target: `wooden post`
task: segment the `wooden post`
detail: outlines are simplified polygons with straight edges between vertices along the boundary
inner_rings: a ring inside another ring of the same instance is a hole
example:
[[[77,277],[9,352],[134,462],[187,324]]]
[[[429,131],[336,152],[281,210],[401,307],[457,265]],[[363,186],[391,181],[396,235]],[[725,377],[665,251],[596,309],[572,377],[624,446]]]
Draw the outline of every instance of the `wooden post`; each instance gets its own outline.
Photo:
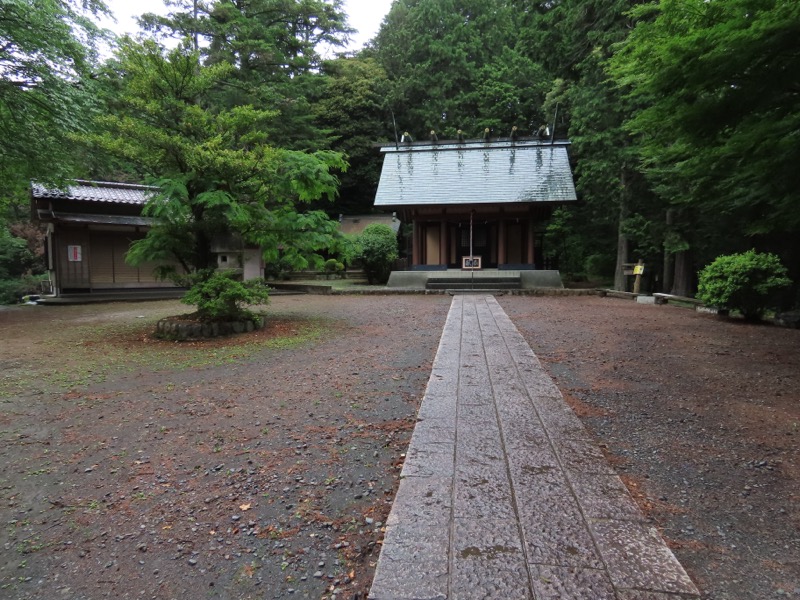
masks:
[[[640,293],[641,280],[644,270],[644,263],[641,258],[634,269],[635,278],[633,292],[635,295]]]
[[[506,250],[506,243],[507,245],[506,237],[507,225],[506,220],[501,214],[498,227],[498,249],[497,259],[498,265],[507,263]]]

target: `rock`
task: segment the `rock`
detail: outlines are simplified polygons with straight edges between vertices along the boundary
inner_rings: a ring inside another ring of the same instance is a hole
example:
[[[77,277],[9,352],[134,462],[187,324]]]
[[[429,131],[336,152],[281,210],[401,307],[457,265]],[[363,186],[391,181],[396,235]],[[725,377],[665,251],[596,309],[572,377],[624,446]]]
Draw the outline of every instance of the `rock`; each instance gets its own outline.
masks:
[[[778,313],[775,316],[774,320],[775,324],[785,327],[798,329],[800,326],[800,310],[796,311],[790,311]]]
[[[312,576],[319,579],[323,577],[323,572],[321,571],[316,571]]]

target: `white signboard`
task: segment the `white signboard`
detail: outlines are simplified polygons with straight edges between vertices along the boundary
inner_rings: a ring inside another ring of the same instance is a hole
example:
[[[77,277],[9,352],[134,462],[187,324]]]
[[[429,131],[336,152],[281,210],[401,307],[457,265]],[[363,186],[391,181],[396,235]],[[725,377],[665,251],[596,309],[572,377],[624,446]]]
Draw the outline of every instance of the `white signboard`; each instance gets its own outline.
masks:
[[[67,245],[68,257],[68,262],[82,262],[82,247],[79,245]]]

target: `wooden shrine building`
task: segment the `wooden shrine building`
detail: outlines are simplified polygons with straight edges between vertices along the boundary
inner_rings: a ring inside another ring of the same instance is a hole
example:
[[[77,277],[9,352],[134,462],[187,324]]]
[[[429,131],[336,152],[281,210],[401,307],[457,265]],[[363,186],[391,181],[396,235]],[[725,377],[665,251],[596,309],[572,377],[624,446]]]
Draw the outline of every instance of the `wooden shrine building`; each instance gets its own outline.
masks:
[[[142,214],[145,204],[160,191],[156,187],[121,183],[74,180],[62,189],[52,189],[33,182],[31,190],[32,217],[47,227],[45,244],[49,274],[53,292],[56,296],[97,292],[141,291],[175,287],[174,283],[158,279],[154,273],[156,262],[133,267],[124,260],[132,243],[145,237],[154,223],[153,219]],[[262,277],[264,265],[259,248],[246,245],[231,235],[229,239],[214,239],[211,248],[220,269],[232,270],[245,279]],[[181,268],[176,262],[175,266],[180,272]]]
[[[374,204],[376,208],[397,212],[402,221],[413,224],[410,264],[412,270],[478,268],[525,270],[546,268],[541,251],[544,225],[556,206],[577,200],[568,154],[569,142],[532,139],[517,140],[401,143],[381,146],[384,158],[381,176]]]

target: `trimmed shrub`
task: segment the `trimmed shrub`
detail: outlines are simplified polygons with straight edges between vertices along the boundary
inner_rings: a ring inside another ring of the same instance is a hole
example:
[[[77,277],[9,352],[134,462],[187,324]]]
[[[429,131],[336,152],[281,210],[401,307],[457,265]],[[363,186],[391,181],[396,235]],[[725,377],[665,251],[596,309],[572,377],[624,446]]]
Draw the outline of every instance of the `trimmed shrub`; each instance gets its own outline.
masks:
[[[370,284],[385,284],[398,257],[397,237],[391,227],[383,224],[372,224],[367,226],[358,238],[359,256],[364,272]]]
[[[332,258],[327,260],[324,265],[324,270],[326,277],[330,277],[339,275],[344,269],[344,264]]]
[[[262,280],[237,281],[233,273],[226,271],[201,271],[192,275],[190,280],[191,286],[182,299],[183,303],[196,306],[199,319],[207,321],[229,321],[247,319],[255,320],[260,317],[243,307],[268,303],[269,297],[269,289]]]
[[[791,281],[787,276],[787,270],[776,255],[768,253],[757,253],[754,249],[743,253],[720,256],[700,271],[697,298],[708,305],[727,310],[738,310],[747,321],[759,321],[767,309],[774,308],[778,305],[776,292],[791,285]]]

